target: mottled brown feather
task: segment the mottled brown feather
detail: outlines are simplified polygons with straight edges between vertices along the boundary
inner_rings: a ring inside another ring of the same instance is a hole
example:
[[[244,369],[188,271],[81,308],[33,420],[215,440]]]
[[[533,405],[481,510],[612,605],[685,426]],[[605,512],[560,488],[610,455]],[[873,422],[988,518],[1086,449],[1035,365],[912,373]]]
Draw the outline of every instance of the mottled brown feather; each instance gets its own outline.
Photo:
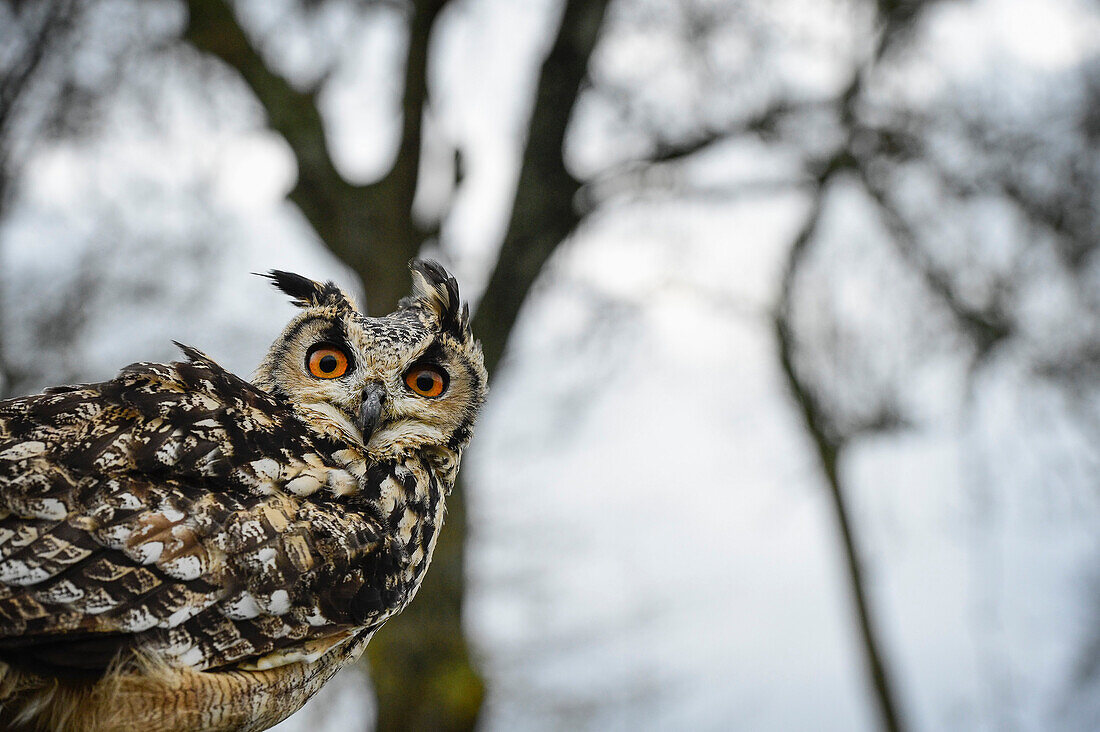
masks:
[[[262,729],[292,713],[343,664],[358,657],[374,632],[412,599],[430,561],[459,461],[485,390],[485,371],[453,278],[435,264],[415,266],[414,294],[389,318],[364,318],[334,285],[311,283],[300,314],[287,326],[250,385],[187,346],[184,363],[135,363],[104,383],[56,387],[42,394],[0,402],[0,726],[82,730]],[[336,391],[303,372],[304,350],[319,339],[342,339],[362,371]],[[401,393],[403,369],[421,359],[448,360],[453,389],[438,401],[419,400]],[[367,445],[353,422],[367,382],[387,388],[387,414]],[[282,279],[303,292],[306,280],[282,273]]]

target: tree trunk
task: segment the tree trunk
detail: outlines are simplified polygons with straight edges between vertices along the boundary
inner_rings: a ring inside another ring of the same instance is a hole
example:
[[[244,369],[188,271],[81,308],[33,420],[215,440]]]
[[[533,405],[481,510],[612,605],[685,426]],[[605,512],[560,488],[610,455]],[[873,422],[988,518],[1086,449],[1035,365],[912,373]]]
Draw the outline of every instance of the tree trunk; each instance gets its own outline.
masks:
[[[407,260],[417,255],[428,234],[412,218],[412,203],[417,184],[431,29],[447,0],[418,0],[413,4],[405,77],[402,136],[393,166],[380,180],[361,186],[343,180],[330,158],[315,91],[299,91],[270,68],[238,22],[231,6],[224,0],[189,0],[190,17],[184,38],[237,70],[267,111],[269,125],[289,143],[298,164],[299,180],[289,195],[326,247],[362,277],[368,313],[387,313],[408,290]],[[491,374],[499,362],[524,299],[548,258],[580,221],[572,203],[579,184],[565,171],[561,144],[606,12],[607,0],[567,0],[554,45],[542,67],[510,223],[496,265],[474,321],[474,331],[484,344],[487,367]],[[461,483],[448,499],[446,528],[441,534],[432,565],[414,602],[377,634],[367,650],[378,698],[378,729],[468,730],[475,727],[485,689],[471,659],[461,626],[464,586],[465,503]]]

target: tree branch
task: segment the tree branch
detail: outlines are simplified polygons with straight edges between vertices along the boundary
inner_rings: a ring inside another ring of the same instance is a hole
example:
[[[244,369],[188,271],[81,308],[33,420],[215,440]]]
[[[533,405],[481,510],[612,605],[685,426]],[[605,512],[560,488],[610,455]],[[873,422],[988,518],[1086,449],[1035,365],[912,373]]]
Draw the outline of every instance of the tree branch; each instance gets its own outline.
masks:
[[[23,48],[0,74],[0,219],[4,216],[13,196],[14,183],[20,174],[22,165],[13,153],[13,119],[22,100],[47,56],[71,28],[80,9],[76,0],[58,0],[43,9],[41,5],[10,3],[8,11],[12,16],[30,11],[41,11],[37,25],[26,31],[27,39]],[[2,305],[4,282],[0,277],[0,399],[14,395],[23,376],[5,357],[6,344]]]
[[[792,319],[792,300],[798,272],[816,235],[821,220],[826,192],[833,175],[845,166],[837,159],[821,176],[806,223],[793,242],[781,283],[780,297],[774,315],[780,366],[818,458],[829,493],[836,523],[839,530],[850,586],[850,593],[856,610],[864,658],[874,690],[879,716],[884,728],[890,732],[898,732],[903,729],[895,696],[872,618],[864,574],[856,543],[847,500],[847,490],[840,481],[839,462],[847,439],[830,424],[826,411],[800,375],[795,360],[796,341]]]
[[[831,422],[827,411],[799,372],[796,362],[797,339],[794,330],[792,307],[797,278],[819,228],[828,187],[837,174],[852,170],[862,179],[885,212],[887,224],[897,243],[912,243],[903,219],[888,204],[888,198],[875,185],[865,160],[859,153],[867,130],[859,118],[857,108],[867,74],[914,22],[923,6],[911,12],[897,12],[896,3],[879,3],[879,35],[873,52],[865,65],[856,70],[849,85],[835,100],[836,110],[847,137],[833,154],[813,171],[816,183],[811,210],[803,227],[792,244],[781,282],[780,296],[775,309],[774,320],[780,366],[818,458],[827,487],[844,554],[852,601],[855,607],[865,663],[872,685],[879,718],[884,729],[894,732],[904,729],[900,709],[872,616],[871,605],[848,502],[848,491],[843,484],[839,467],[844,447],[852,436]],[[972,328],[985,322],[972,320],[978,316],[958,303],[951,288],[931,267],[921,265],[920,269],[933,290]],[[911,263],[917,252],[915,248],[903,247]]]
[[[565,169],[563,147],[567,126],[587,71],[589,59],[597,41],[609,0],[567,0],[557,38],[541,68],[511,217],[498,259],[475,317],[474,328],[483,343],[486,367],[492,372],[501,359],[510,332],[525,298],[543,266],[561,242],[569,236],[581,220],[574,201],[581,184]]]
[[[699,134],[686,140],[674,142],[658,141],[653,153],[637,163],[646,164],[657,164],[676,161],[689,157],[721,143],[746,134],[773,134],[786,117],[831,108],[836,104],[836,100],[830,99],[795,101],[780,99],[755,115],[739,120],[724,128],[706,130]]]
[[[402,105],[402,131],[395,158],[388,172],[375,182],[361,185],[349,182],[340,174],[330,153],[324,123],[317,105],[316,90],[299,91],[267,64],[242,27],[228,0],[188,0],[190,15],[185,37],[194,47],[216,57],[238,72],[267,112],[269,126],[287,140],[298,166],[298,180],[289,195],[329,250],[353,269],[364,280],[367,310],[374,313],[389,312],[404,293],[407,280],[406,262],[418,253],[427,234],[416,225],[411,211],[418,181],[423,132],[422,122],[426,100],[429,50],[433,26],[449,0],[415,0],[410,17]]]
[[[936,266],[922,251],[915,232],[908,225],[901,213],[889,198],[888,194],[869,172],[869,164],[861,157],[854,157],[855,169],[864,188],[878,207],[892,243],[901,256],[921,277],[928,288],[950,312],[977,347],[979,358],[984,357],[996,345],[1012,334],[1012,326],[1005,315],[994,307],[980,309],[972,307],[958,298],[948,274]]]
[[[17,54],[11,65],[0,72],[0,214],[6,204],[11,182],[18,173],[12,169],[10,129],[11,122],[19,103],[52,46],[71,26],[78,11],[76,0],[59,1],[46,6],[36,27],[27,32],[28,38],[22,53]],[[8,11],[13,14],[28,11],[22,4],[14,4]]]
[[[189,20],[183,37],[195,47],[218,58],[238,72],[266,111],[269,125],[288,142],[298,163],[299,187],[323,187],[347,185],[337,171],[329,154],[323,121],[317,107],[314,93],[297,91],[286,78],[273,71],[252,44],[227,0],[188,0]]]
[[[780,366],[818,458],[827,487],[845,558],[851,597],[856,610],[864,660],[872,685],[879,718],[884,728],[890,732],[900,732],[904,727],[893,683],[889,675],[874,622],[864,574],[847,500],[847,491],[840,476],[839,465],[843,450],[851,436],[830,422],[827,411],[801,376],[796,363],[796,336],[794,332],[792,305],[798,275],[820,226],[828,187],[837,175],[854,169],[862,175],[866,171],[858,156],[860,134],[865,131],[856,110],[868,73],[916,19],[923,6],[910,13],[896,12],[895,2],[880,2],[877,9],[879,13],[879,34],[869,61],[855,71],[850,82],[833,103],[847,137],[827,160],[810,168],[816,182],[811,208],[804,226],[793,241],[781,282],[780,294],[773,317],[778,347]]]
[[[393,188],[402,211],[408,211],[410,219],[418,179],[422,144],[422,127],[424,112],[428,96],[428,53],[433,29],[437,19],[449,0],[417,0],[413,6],[413,13],[409,26],[409,37],[406,58],[404,91],[402,101],[403,120],[401,137],[395,159],[390,170],[378,184]]]
[[[774,314],[774,319],[780,366],[821,465],[843,550],[852,601],[855,607],[864,660],[871,683],[880,722],[888,732],[899,732],[904,729],[900,709],[873,619],[868,591],[847,500],[847,490],[842,483],[839,467],[842,451],[850,437],[830,421],[827,411],[802,377],[795,362],[797,345],[794,330],[792,307],[798,273],[816,236],[823,215],[826,192],[836,176],[858,167],[857,143],[862,127],[858,118],[857,105],[871,64],[883,55],[893,36],[886,20],[870,62],[855,71],[849,84],[836,99],[836,111],[846,131],[846,139],[828,159],[812,167],[816,182],[811,209],[803,227],[793,242],[781,281],[780,293]]]

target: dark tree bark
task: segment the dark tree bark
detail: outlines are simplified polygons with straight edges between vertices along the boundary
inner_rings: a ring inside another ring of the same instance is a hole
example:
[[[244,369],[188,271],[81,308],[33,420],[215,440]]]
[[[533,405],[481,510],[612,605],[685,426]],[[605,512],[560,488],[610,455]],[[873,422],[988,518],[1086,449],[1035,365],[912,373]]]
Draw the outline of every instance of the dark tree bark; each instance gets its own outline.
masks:
[[[402,113],[402,134],[393,165],[382,178],[367,184],[352,184],[342,177],[330,157],[315,90],[299,91],[271,68],[246,34],[227,0],[189,0],[190,18],[185,37],[195,47],[222,60],[241,75],[267,113],[269,126],[285,138],[298,163],[298,181],[289,196],[326,246],[362,278],[369,312],[388,312],[408,288],[406,262],[417,254],[431,233],[417,224],[412,215],[422,144],[422,120],[428,91],[426,78],[432,29],[447,0],[417,0],[411,3]],[[567,172],[561,155],[565,132],[606,12],[607,0],[567,0],[553,47],[541,68],[510,223],[486,291],[475,316],[474,329],[482,341],[490,374],[495,370],[527,294],[551,254],[580,222],[573,201],[580,184]],[[389,622],[367,648],[379,700],[378,729],[473,729],[483,700],[483,684],[470,659],[461,626],[465,529],[465,509],[461,485],[449,497],[447,529],[442,532],[432,567],[417,598],[401,616]]]
[[[606,13],[609,0],[569,0],[565,5],[559,33],[541,68],[519,179],[508,228],[496,265],[474,319],[474,329],[482,341],[487,366],[491,374],[502,357],[509,334],[530,288],[555,249],[575,228],[582,218],[575,206],[576,195],[581,185],[565,168],[562,152],[566,129]]]
[[[230,3],[225,0],[189,0],[190,15],[184,38],[197,48],[220,59],[239,73],[266,111],[270,127],[286,140],[298,164],[298,180],[289,195],[324,244],[363,279],[367,311],[378,314],[389,312],[407,289],[407,261],[416,255],[429,232],[420,229],[411,213],[417,182],[422,144],[421,127],[427,92],[427,57],[432,28],[447,0],[417,0],[411,3],[402,112],[402,135],[391,167],[379,180],[366,184],[350,183],[339,173],[330,155],[323,120],[317,105],[317,90],[300,91],[272,69],[241,26]]]

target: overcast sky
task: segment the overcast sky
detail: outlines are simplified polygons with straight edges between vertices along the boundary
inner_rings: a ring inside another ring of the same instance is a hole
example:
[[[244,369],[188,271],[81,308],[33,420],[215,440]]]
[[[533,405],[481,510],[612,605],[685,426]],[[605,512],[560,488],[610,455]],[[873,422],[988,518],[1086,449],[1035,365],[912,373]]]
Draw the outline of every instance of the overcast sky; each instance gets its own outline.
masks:
[[[874,727],[835,528],[812,453],[787,396],[769,319],[786,250],[808,206],[805,196],[795,191],[760,197],[611,203],[562,250],[526,308],[464,467],[471,487],[468,626],[490,683],[485,729],[860,730]],[[1066,443],[1051,436],[1062,426],[1033,419],[1044,397],[1020,388],[1026,379],[1009,360],[993,368],[969,397],[964,375],[949,355],[917,388],[925,420],[918,429],[858,444],[842,466],[854,489],[855,514],[889,661],[898,678],[903,710],[919,729],[1075,729],[1091,710],[1071,704],[1073,657],[1094,618],[1085,588],[1095,577],[1098,506],[1063,486],[1055,499],[1036,490]],[[140,102],[117,101],[108,132],[90,141],[46,149],[33,161],[25,196],[7,226],[2,256],[9,271],[63,290],[79,252],[117,234],[119,246],[105,251],[122,288],[168,266],[174,307],[120,308],[93,323],[84,337],[89,371],[103,378],[128,361],[172,357],[170,338],[195,344],[238,373],[249,373],[293,310],[250,272],[279,268],[348,283],[347,272],[324,252],[284,197],[295,179],[292,157],[239,88],[221,85],[213,95],[172,74],[160,81],[155,124],[142,124]],[[466,0],[449,9],[435,42],[433,122],[467,154],[467,180],[444,229],[443,253],[469,295],[477,297],[506,220],[532,82],[557,14],[557,2]],[[924,28],[928,58],[908,71],[906,93],[917,99],[976,84],[1025,113],[1043,81],[1097,53],[1100,35],[1095,9],[1069,0],[980,0],[946,4]],[[322,98],[337,160],[345,174],[364,181],[384,170],[398,130],[392,117],[400,25],[382,18],[355,40]],[[775,72],[820,93],[841,85],[855,48],[850,24],[837,20],[838,4],[802,2],[773,11],[795,17],[800,34]],[[642,76],[657,105],[690,98],[694,90],[662,61],[659,40],[622,33],[593,60],[608,77]],[[371,713],[357,677],[345,677],[279,730],[352,730]],[[721,149],[688,172],[701,186],[790,169],[781,152],[744,144]],[[632,140],[610,138],[598,99],[582,104],[569,146],[571,164],[593,169],[631,148]],[[314,47],[292,34],[269,35],[285,71],[306,79],[319,70]],[[859,205],[840,196],[829,237],[874,242]],[[279,8],[257,1],[245,4],[251,28],[276,23]],[[183,245],[199,229],[212,247],[197,268]],[[420,205],[430,208],[448,193],[443,179],[428,182]],[[874,310],[877,297],[852,287],[852,307]],[[169,10],[160,21],[168,32],[180,22]],[[202,215],[195,214],[194,189],[202,189]]]

